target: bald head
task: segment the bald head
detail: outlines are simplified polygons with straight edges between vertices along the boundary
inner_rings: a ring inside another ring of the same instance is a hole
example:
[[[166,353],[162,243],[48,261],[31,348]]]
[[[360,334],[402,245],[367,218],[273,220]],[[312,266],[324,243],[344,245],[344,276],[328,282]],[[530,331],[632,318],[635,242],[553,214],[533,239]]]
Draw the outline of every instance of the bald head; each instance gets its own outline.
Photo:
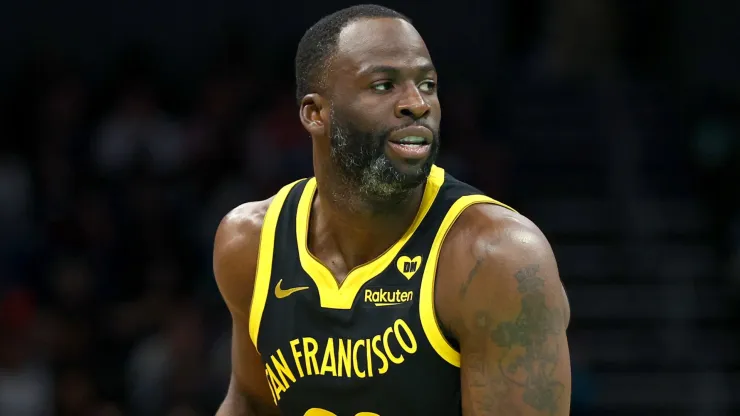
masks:
[[[324,17],[307,30],[299,43],[295,59],[296,91],[296,97],[299,103],[306,94],[320,92],[326,81],[326,72],[335,52],[340,35],[344,28],[355,21],[363,19],[386,18],[394,18],[411,22],[406,16],[386,7],[375,5],[358,5],[343,9]]]
[[[336,54],[355,56],[359,59],[366,59],[370,55],[394,53],[399,56],[410,51],[417,52],[427,56],[426,46],[421,36],[411,23],[403,19],[391,18],[376,18],[370,19],[366,18],[351,22],[343,28],[339,35],[336,50]]]
[[[411,23],[403,19],[391,18],[359,19],[347,25],[340,33],[335,51],[328,65],[328,69],[331,74],[331,85],[341,88],[341,84],[349,78],[361,80],[378,73],[396,72],[403,70],[420,70],[428,72],[433,70],[432,61],[426,46],[421,36]]]

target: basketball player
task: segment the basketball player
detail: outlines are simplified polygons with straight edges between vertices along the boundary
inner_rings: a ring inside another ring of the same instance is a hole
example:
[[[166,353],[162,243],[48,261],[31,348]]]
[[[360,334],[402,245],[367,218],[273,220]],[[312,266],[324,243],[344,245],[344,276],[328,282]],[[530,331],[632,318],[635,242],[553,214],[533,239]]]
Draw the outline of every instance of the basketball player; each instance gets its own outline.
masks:
[[[296,72],[301,122],[312,138],[315,177],[288,184],[268,200],[241,205],[224,217],[215,237],[214,268],[217,283],[233,318],[232,380],[217,416],[268,415],[322,416],[497,415],[568,415],[570,399],[570,367],[566,330],[570,312],[551,249],[538,227],[518,213],[452,177],[434,163],[439,147],[440,104],[437,95],[437,76],[424,41],[405,16],[380,6],[365,5],[347,8],[322,19],[306,32],[297,49]]]

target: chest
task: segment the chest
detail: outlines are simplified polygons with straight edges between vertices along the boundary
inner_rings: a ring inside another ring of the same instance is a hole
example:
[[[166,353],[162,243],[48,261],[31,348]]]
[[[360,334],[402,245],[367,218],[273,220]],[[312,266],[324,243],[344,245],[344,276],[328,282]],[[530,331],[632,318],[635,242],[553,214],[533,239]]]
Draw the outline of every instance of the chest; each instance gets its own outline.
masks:
[[[420,323],[420,283],[407,279],[396,270],[385,270],[365,282],[358,282],[357,277],[351,277],[341,286],[335,285],[321,289],[322,282],[314,279],[307,273],[298,268],[290,271],[291,278],[279,279],[274,274],[271,280],[275,287],[274,296],[268,297],[264,310],[258,344],[261,353],[268,352],[291,356],[296,372],[310,375],[331,373],[340,371],[336,366],[346,365],[359,379],[362,371],[354,371],[361,362],[369,373],[388,365],[400,354],[415,354],[419,338],[424,336]]]
[[[262,320],[258,345],[273,398],[285,415],[311,415],[310,409],[326,410],[333,413],[315,413],[315,415],[340,415],[367,412],[384,415],[430,414],[441,406],[451,406],[459,389],[459,370],[440,359],[427,340],[420,313],[422,269],[401,261],[394,265],[358,287],[348,308],[329,308],[321,306],[321,294],[313,279],[299,269],[293,270],[289,284],[282,283],[283,296],[292,288],[307,288],[282,297],[273,296],[267,299]],[[425,397],[432,391],[438,392],[433,399]],[[405,278],[404,271],[413,275],[411,279]],[[273,275],[271,282],[282,280]],[[420,281],[413,281],[417,272]],[[437,398],[444,398],[437,404]]]

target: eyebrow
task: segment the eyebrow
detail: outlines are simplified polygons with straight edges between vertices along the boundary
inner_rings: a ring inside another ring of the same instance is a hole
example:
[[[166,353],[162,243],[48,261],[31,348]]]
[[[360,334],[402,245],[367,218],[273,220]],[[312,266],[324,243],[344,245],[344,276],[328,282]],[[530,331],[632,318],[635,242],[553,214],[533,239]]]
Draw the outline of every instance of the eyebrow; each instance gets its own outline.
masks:
[[[387,65],[374,65],[361,68],[358,74],[362,76],[376,73],[397,74],[402,71],[398,67]],[[429,63],[423,65],[415,66],[413,69],[419,72],[426,73],[431,72],[436,70],[433,64]]]

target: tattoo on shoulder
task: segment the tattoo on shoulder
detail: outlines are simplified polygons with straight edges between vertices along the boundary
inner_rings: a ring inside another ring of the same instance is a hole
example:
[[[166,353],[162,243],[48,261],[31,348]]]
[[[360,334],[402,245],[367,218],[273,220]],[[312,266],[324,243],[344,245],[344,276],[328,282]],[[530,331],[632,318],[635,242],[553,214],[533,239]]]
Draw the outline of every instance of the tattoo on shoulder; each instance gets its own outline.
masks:
[[[472,281],[477,274],[480,267],[483,261],[481,258],[478,258],[475,264],[469,273],[465,282],[461,285],[460,292],[460,296],[463,297],[467,292],[469,286]]]
[[[487,398],[475,404],[481,412],[496,411],[508,411],[510,415],[512,411],[506,398],[513,387],[518,387],[523,390],[522,401],[531,407],[547,414],[553,415],[557,412],[560,399],[566,387],[554,377],[559,358],[559,344],[547,342],[552,336],[561,334],[564,316],[561,308],[552,308],[547,305],[544,290],[544,280],[539,274],[539,265],[530,265],[516,272],[514,276],[517,281],[517,289],[521,296],[520,312],[512,321],[495,321],[488,311],[478,311],[475,316],[475,331],[483,331],[493,344],[507,351],[495,366],[482,360],[474,360],[468,368],[473,379],[469,388],[481,388],[480,383],[487,384]]]

